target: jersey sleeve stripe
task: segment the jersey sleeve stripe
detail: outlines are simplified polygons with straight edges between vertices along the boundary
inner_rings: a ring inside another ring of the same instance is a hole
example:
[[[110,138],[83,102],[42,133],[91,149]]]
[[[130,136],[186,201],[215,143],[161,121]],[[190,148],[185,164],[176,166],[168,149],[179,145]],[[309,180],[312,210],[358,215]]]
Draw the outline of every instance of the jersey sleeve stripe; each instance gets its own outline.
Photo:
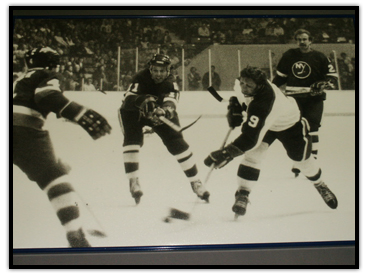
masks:
[[[288,78],[288,75],[281,72],[277,70],[276,72],[278,76],[286,78],[287,76]]]

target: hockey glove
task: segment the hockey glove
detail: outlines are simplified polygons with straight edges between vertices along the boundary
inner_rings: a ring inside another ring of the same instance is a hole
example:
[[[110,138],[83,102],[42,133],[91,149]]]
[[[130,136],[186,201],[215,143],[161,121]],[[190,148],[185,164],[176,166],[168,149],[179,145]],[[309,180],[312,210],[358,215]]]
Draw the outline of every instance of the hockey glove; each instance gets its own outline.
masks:
[[[241,106],[237,98],[238,97],[233,96],[231,98],[230,96],[229,102],[227,116],[228,123],[231,128],[234,128],[241,125],[243,121],[242,111],[243,111]]]
[[[153,113],[155,109],[158,105],[156,101],[157,101],[157,98],[151,95],[140,95],[142,96],[138,96],[135,101],[135,104],[138,108],[140,112],[142,117],[149,119],[151,119],[154,114]]]
[[[77,123],[95,140],[107,134],[111,134],[111,127],[103,116],[91,109],[88,109],[77,103],[72,101],[67,104],[61,111],[60,114],[61,116]]]
[[[221,168],[223,167],[236,157],[243,154],[244,152],[232,144],[229,144],[229,145],[222,149],[210,153],[210,155],[204,160],[204,164],[209,167],[213,165],[214,163],[214,168]]]
[[[162,108],[165,112],[165,117],[169,119],[172,119],[174,116],[175,115],[175,111],[176,107],[174,103],[170,101],[165,101],[162,106]]]
[[[328,86],[328,83],[325,81],[318,81],[314,83],[310,86],[311,96],[316,96],[321,95]]]

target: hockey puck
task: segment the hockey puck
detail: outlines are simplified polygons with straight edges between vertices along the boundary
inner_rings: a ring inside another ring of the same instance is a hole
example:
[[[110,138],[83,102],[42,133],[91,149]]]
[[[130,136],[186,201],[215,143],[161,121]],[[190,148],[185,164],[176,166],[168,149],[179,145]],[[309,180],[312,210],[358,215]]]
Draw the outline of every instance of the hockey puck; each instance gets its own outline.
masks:
[[[169,217],[165,217],[164,220],[164,222],[169,223],[171,222],[171,218]]]

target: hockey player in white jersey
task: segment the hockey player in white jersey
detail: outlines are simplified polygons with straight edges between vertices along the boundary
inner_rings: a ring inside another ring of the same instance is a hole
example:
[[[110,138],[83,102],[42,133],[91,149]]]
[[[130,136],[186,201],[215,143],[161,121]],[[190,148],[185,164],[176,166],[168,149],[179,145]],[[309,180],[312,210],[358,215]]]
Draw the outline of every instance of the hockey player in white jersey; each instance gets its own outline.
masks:
[[[295,99],[285,96],[277,86],[268,81],[264,72],[257,68],[249,66],[242,70],[234,88],[237,96],[231,97],[227,115],[229,126],[233,128],[242,125],[240,135],[231,143],[221,150],[212,151],[204,161],[207,166],[213,166],[217,168],[221,168],[238,156],[244,155],[237,172],[238,186],[235,196],[235,202],[232,209],[236,216],[244,215],[249,201],[249,195],[258,180],[260,173],[260,165],[264,155],[270,145],[277,139],[282,143],[288,155],[297,165],[318,191],[327,205],[332,209],[336,209],[338,204],[336,197],[326,185],[322,179],[322,172],[315,159],[311,155],[311,138],[308,132],[308,122],[301,116]],[[243,123],[242,111],[246,111],[247,116]]]

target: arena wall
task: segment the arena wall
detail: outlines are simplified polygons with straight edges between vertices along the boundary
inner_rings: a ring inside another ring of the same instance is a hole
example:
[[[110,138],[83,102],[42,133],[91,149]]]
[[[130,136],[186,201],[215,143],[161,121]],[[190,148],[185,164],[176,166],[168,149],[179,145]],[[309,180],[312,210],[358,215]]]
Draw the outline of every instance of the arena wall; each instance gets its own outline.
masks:
[[[274,53],[273,60],[273,68],[275,68],[283,53],[291,48],[296,48],[296,45],[288,44],[265,44],[263,45],[212,45],[193,58],[185,68],[184,76],[185,82],[185,91],[188,87],[187,76],[191,67],[195,67],[202,78],[204,74],[209,71],[209,48],[211,51],[211,64],[216,67],[215,71],[219,73],[222,81],[221,90],[232,90],[233,86],[233,80],[239,75],[238,50],[240,51],[240,64],[242,69],[247,65],[256,66],[262,68],[268,73],[270,68],[269,63],[269,53],[270,49]],[[335,51],[338,58],[340,58],[340,54],[344,52],[350,57],[355,57],[355,44],[312,44],[313,49],[323,52],[327,56],[329,57],[332,51]],[[182,77],[182,67],[178,67],[178,73],[181,79]]]
[[[218,117],[225,116],[227,108],[227,103],[219,103],[209,92],[199,91],[193,92],[182,92],[180,98],[180,103],[178,109],[181,118],[195,117],[201,115],[204,117]],[[73,92],[69,91],[64,94],[69,98],[96,110],[103,115],[109,120],[117,120],[117,112],[122,102],[124,92],[111,91],[104,94],[100,92]],[[331,90],[327,92],[327,99],[325,102],[325,116],[355,116],[355,104],[356,96],[355,91],[350,90],[340,91]],[[228,99],[234,92],[223,91],[219,94],[225,99]]]

